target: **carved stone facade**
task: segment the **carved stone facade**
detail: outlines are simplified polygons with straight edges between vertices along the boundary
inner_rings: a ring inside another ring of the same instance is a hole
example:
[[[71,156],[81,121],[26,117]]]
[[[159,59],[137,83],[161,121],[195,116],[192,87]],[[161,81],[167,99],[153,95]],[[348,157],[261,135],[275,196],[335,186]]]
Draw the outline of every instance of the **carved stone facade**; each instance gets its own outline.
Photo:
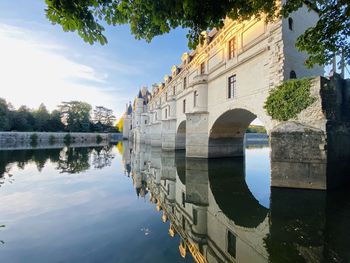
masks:
[[[206,41],[194,51],[181,55],[182,64],[171,67],[171,74],[164,77],[164,82],[153,86],[150,93],[144,87],[135,99],[132,114],[132,129],[125,132],[135,144],[142,143],[160,147],[164,150],[186,149],[186,157],[212,158],[244,155],[244,138],[245,130],[256,117],[263,123],[274,142],[273,136],[279,134],[273,132],[275,127],[287,125],[271,119],[264,109],[264,104],[269,92],[284,81],[289,79],[324,75],[322,66],[308,69],[303,65],[307,54],[298,52],[295,47],[296,38],[308,28],[316,23],[318,17],[316,13],[303,6],[288,18],[266,24],[263,20],[254,19],[240,23],[227,19],[223,28],[218,31],[214,29],[206,34]],[[317,170],[318,178],[308,180],[304,178],[304,183],[297,183],[288,177],[283,179],[278,175],[272,176],[276,181],[276,186],[325,189],[329,186],[327,174],[331,174],[327,169],[330,158],[325,149],[334,146],[327,145],[328,125],[330,119],[323,109],[323,103],[337,104],[335,96],[325,101],[326,96],[319,96],[319,100],[309,108],[300,114],[294,122],[308,126],[303,130],[316,129],[320,136],[322,143],[317,140],[309,141],[309,146],[314,149],[319,148],[324,150],[314,152],[316,158],[305,161],[312,167],[316,162],[318,167],[305,170],[306,177],[311,176]],[[333,88],[348,94],[347,87],[334,86],[331,82],[324,86],[316,77],[312,89],[313,94],[322,94]],[[289,152],[304,150],[299,144],[281,145],[275,142],[277,148],[282,147],[285,154],[290,157]],[[286,167],[291,167],[294,159],[284,158]],[[350,154],[346,151],[342,156],[349,159]],[[273,153],[272,160],[282,159]],[[272,169],[277,173],[286,169]]]

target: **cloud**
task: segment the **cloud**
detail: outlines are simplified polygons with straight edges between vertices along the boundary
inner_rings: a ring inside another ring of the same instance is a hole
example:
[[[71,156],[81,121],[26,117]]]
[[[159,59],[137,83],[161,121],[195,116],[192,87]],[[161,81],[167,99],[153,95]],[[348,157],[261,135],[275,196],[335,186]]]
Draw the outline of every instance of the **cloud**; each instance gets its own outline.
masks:
[[[76,57],[67,57],[67,55],[73,52],[66,46],[51,42],[49,36],[42,32],[37,32],[4,24],[0,24],[0,97],[3,97],[18,107],[23,104],[36,109],[42,101],[50,110],[54,109],[61,101],[76,100],[80,100],[85,101],[93,105],[103,105],[114,110],[116,101],[111,95],[111,85],[108,81],[108,73],[97,71],[95,67],[75,61]]]

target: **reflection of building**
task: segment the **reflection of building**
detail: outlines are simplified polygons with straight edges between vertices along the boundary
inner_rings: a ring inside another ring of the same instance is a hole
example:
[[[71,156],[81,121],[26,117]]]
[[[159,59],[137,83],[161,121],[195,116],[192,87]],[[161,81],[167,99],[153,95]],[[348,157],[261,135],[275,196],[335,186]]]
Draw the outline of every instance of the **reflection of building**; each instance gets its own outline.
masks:
[[[180,237],[179,252],[182,257],[192,256],[196,262],[331,262],[347,262],[350,257],[348,253],[349,233],[347,225],[350,219],[349,198],[328,193],[294,189],[285,189],[271,188],[270,210],[260,204],[249,189],[245,180],[245,164],[243,158],[210,160],[185,158],[183,153],[163,152],[158,148],[153,148],[143,145],[136,145],[132,150],[125,148],[123,152],[131,153],[130,158],[127,153],[123,156],[125,164],[130,163],[133,180],[138,195],[142,196],[148,193],[150,202],[160,214],[160,220],[169,225],[169,238],[176,236]]]
[[[140,194],[144,190],[149,191],[149,200],[161,214],[160,220],[169,225],[168,233],[170,237],[180,236],[179,253],[183,258],[191,254],[196,262],[328,262],[335,258],[340,262],[348,258],[347,251],[343,244],[348,244],[348,237],[346,227],[340,228],[349,217],[349,212],[333,209],[334,204],[329,204],[331,198],[327,198],[328,202],[326,205],[326,192],[314,192],[292,189],[279,189],[273,188],[270,203],[270,210],[261,205],[250,191],[245,181],[245,165],[243,159],[212,160],[202,159],[185,159],[180,153],[168,152],[161,152],[159,148],[150,148],[146,146],[138,145],[132,152],[131,158],[133,181]],[[340,217],[340,221],[335,220],[335,214]],[[127,148],[123,151],[131,153]],[[344,205],[344,201],[337,201]],[[334,237],[341,236],[341,240]]]
[[[234,189],[244,202],[250,202],[252,207],[247,213],[246,217],[242,219],[238,216],[230,218],[223,212],[234,214],[231,208],[225,212],[225,203],[220,193],[216,193],[218,180],[211,181],[210,172],[216,173],[217,166],[208,164],[208,160],[186,160],[172,152],[161,152],[157,149],[149,149],[141,146],[137,151],[133,148],[133,153],[131,158],[133,179],[136,186],[140,185],[141,180],[146,180],[150,195],[150,201],[155,204],[158,211],[162,211],[162,222],[169,222],[169,234],[171,238],[177,234],[182,238],[179,247],[180,254],[184,257],[190,253],[197,262],[228,262],[236,260],[240,262],[266,262],[268,258],[263,239],[268,234],[268,210],[260,206],[258,202],[250,201],[251,198],[256,201],[247,188],[238,188]],[[259,209],[262,210],[262,216],[255,217],[248,213],[253,213]],[[233,206],[233,210],[245,205],[245,204]],[[242,162],[241,165],[240,172],[244,171]],[[249,225],[245,225],[247,217]],[[239,179],[232,182],[237,183]],[[239,174],[240,178],[245,178]]]

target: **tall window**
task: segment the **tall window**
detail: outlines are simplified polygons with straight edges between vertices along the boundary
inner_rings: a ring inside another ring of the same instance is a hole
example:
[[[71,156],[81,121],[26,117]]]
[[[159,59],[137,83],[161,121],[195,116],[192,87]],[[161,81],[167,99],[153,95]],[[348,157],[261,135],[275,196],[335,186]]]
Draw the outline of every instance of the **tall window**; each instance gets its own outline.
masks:
[[[233,59],[235,55],[235,37],[233,37],[230,41],[229,39],[228,45],[229,59]]]
[[[165,108],[165,118],[167,118],[168,112],[167,108],[166,110]]]
[[[182,192],[182,206],[185,207],[185,199],[186,195],[185,197],[185,192]]]
[[[185,90],[187,86],[187,81],[186,77],[184,77],[183,82],[183,89]]]
[[[197,225],[198,221],[198,212],[194,207],[192,211],[193,217],[193,224],[196,225]]]
[[[194,107],[198,106],[197,105],[197,100],[198,92],[196,91],[194,91]]]
[[[183,102],[183,113],[187,112],[186,111],[186,99],[184,99]]]
[[[235,258],[236,258],[236,236],[230,231],[228,231],[227,242],[227,250],[230,255]]]
[[[234,96],[236,85],[236,75],[232,75],[232,76],[228,78],[228,98],[234,98]]]
[[[172,89],[173,89],[173,95],[177,94],[176,93],[176,87],[174,85]]]
[[[165,95],[166,97],[166,101],[168,101],[168,93],[167,91]]]
[[[202,74],[200,75],[205,74],[205,62],[202,62],[200,66],[200,74]]]
[[[292,18],[290,16],[288,19],[289,30],[293,31],[294,29],[294,22]]]

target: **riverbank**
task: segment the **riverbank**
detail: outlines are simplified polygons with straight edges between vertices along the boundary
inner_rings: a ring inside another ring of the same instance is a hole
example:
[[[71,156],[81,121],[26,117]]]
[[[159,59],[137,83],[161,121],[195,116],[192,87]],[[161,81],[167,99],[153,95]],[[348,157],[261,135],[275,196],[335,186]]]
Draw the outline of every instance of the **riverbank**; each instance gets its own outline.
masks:
[[[53,132],[0,132],[0,149],[4,149],[21,148],[23,149],[35,147],[42,148],[53,148],[59,146],[63,146],[68,144],[75,145],[94,145],[102,143],[111,143],[116,142],[122,139],[122,134],[118,133],[75,133]]]

